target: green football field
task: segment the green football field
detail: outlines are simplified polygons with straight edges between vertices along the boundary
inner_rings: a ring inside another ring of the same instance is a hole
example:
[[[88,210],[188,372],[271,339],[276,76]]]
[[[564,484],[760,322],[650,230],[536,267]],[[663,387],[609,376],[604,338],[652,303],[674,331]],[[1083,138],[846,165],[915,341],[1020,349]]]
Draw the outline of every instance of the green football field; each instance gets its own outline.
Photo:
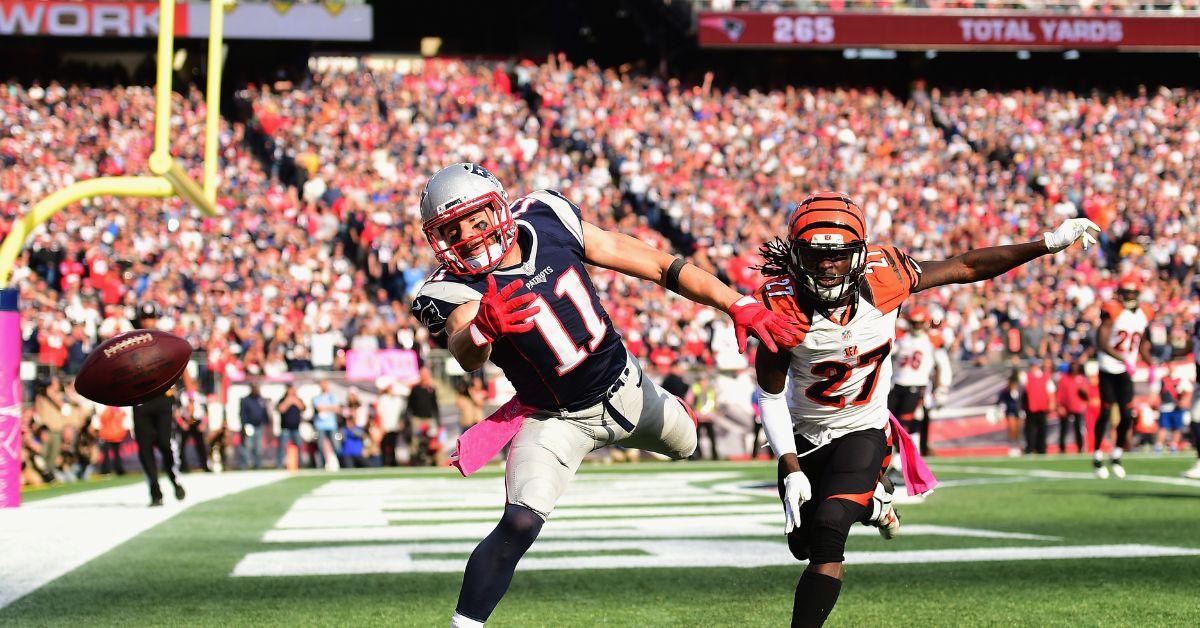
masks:
[[[80,535],[112,534],[111,549],[81,549],[63,574],[35,587],[12,573],[0,577],[10,599],[0,613],[1,625],[118,625],[445,626],[453,609],[466,556],[494,523],[504,498],[498,466],[476,476],[465,480],[448,470],[371,471],[289,476],[273,473],[185,476],[195,499],[147,514],[143,485],[129,480],[34,492],[23,509],[0,515],[9,561],[32,574],[56,561],[55,550]],[[1200,615],[1200,482],[1180,478],[1193,459],[1184,456],[1128,458],[1128,479],[1091,480],[1088,460],[1077,457],[1019,459],[933,459],[933,468],[945,484],[923,503],[901,504],[902,537],[884,542],[873,529],[857,526],[849,540],[845,586],[828,625],[855,626],[1070,625],[1195,625]],[[775,471],[770,464],[643,463],[638,465],[586,466],[528,554],[489,626],[782,626],[789,620],[794,584],[803,566],[791,559],[781,536],[783,519],[771,487]]]

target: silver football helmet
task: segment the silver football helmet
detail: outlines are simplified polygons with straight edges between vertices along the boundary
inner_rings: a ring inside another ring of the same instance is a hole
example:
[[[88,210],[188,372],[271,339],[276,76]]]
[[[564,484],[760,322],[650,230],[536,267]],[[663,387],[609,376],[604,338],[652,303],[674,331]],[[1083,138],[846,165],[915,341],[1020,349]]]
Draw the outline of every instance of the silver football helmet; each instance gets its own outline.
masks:
[[[472,163],[456,163],[439,171],[430,178],[421,195],[420,206],[424,232],[438,259],[456,274],[472,274],[485,273],[495,268],[516,243],[516,226],[508,205],[507,195],[501,183],[489,172],[480,165]],[[457,224],[464,218],[481,209],[490,225],[465,237],[457,237],[451,242],[445,235],[443,228]]]

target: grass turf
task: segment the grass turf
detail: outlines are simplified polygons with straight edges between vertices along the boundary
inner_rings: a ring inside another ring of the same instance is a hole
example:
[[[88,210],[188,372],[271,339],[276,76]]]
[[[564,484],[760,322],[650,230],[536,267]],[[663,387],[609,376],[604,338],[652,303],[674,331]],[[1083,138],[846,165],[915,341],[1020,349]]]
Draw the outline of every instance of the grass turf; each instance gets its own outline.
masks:
[[[242,556],[266,549],[291,549],[261,542],[261,536],[301,497],[333,479],[440,475],[440,473],[375,473],[302,476],[195,506],[1,610],[0,623],[11,625],[388,625],[421,626],[445,625],[457,597],[461,574],[374,574],[368,575],[234,578],[229,575]],[[1200,581],[1200,559],[1193,557],[883,565],[847,565],[847,580],[829,625],[959,626],[964,625],[1189,625],[1199,614],[1194,585]],[[488,626],[780,626],[788,623],[794,584],[802,566],[783,567],[622,569],[582,571],[521,571]],[[934,524],[1060,536],[1055,545],[1138,543],[1200,548],[1200,538],[1189,532],[1200,509],[1200,488],[1124,480],[1046,479],[1026,482],[948,486],[923,504],[901,507],[904,524]],[[901,537],[891,542],[856,535],[849,540],[848,551],[1026,546],[1048,542],[950,537]],[[1001,477],[948,470],[960,466],[1088,472],[1086,458],[1058,459],[934,459],[943,480]],[[771,481],[774,468],[768,464],[647,465],[585,468],[588,473],[700,470],[736,471],[749,480]],[[1192,462],[1187,457],[1129,458],[1129,473],[1175,477]],[[65,533],[87,533],[84,522],[64,522]]]

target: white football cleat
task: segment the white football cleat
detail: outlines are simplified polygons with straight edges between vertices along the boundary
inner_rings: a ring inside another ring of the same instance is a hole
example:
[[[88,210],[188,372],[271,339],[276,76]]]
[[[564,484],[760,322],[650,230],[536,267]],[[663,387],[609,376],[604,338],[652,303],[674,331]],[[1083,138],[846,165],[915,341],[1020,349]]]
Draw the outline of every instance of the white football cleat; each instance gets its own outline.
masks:
[[[1126,473],[1123,466],[1119,460],[1113,460],[1110,465],[1112,469],[1113,476],[1120,479],[1126,477]]]
[[[885,475],[876,486],[871,503],[873,512],[878,513],[869,524],[877,527],[882,538],[889,540],[898,535],[900,526],[900,519],[892,504],[895,487],[894,483]]]
[[[1183,475],[1185,478],[1194,479],[1200,479],[1200,460],[1198,460],[1194,466],[1189,470],[1184,472]]]
[[[1102,465],[1094,467],[1094,473],[1097,478],[1103,480],[1109,478],[1109,472],[1107,468]]]
[[[894,538],[898,535],[900,527],[900,517],[891,504],[888,504],[885,510],[876,524],[882,539],[889,540]]]

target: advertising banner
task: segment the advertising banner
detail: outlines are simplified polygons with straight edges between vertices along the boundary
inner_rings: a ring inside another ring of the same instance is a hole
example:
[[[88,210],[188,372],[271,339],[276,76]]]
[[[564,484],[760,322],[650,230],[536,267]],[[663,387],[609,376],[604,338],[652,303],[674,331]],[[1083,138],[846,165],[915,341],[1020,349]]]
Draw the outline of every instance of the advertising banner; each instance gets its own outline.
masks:
[[[1087,49],[1169,51],[1200,50],[1200,17],[1079,16],[1014,12],[1000,14],[973,11],[954,13],[733,13],[701,12],[698,17],[698,41],[702,47],[782,48],[836,48],[869,47],[905,49],[979,50],[1051,49]]]
[[[374,380],[385,376],[395,381],[406,383],[415,383],[419,378],[419,371],[417,353],[411,350],[394,349],[384,350],[348,350],[347,355],[347,376],[349,380],[365,381]]]
[[[142,38],[157,37],[159,2],[126,2],[31,0],[0,0],[0,36],[52,36],[75,37]],[[224,34],[226,39],[275,40],[371,41],[373,34],[373,16],[371,6],[363,4],[347,5],[343,2],[332,0],[319,4],[264,3],[236,4],[225,12]],[[177,4],[175,15],[175,36],[182,38],[207,38],[209,31],[209,3]]]

